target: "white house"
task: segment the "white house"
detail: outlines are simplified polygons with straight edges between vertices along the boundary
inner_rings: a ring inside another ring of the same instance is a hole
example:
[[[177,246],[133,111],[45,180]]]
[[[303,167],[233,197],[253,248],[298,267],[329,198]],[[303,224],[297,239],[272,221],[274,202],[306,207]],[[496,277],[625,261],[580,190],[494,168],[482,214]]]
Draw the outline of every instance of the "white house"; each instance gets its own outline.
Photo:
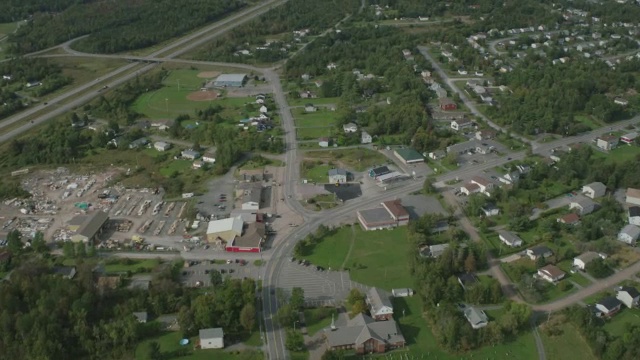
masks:
[[[593,182],[582,187],[582,193],[586,196],[592,199],[593,199],[604,196],[606,192],[606,187],[603,183],[599,182]]]
[[[241,208],[243,210],[260,210],[260,203],[262,192],[262,186],[259,184],[252,185],[252,186],[244,190],[243,193]]]
[[[211,152],[205,152],[202,157],[202,161],[208,163],[215,163],[215,154]]]
[[[185,159],[194,160],[200,157],[200,153],[196,151],[192,150],[188,149],[190,150],[183,150],[181,153],[181,157]]]
[[[363,144],[367,144],[372,143],[372,136],[368,133],[366,131],[362,131],[361,136],[361,143]]]
[[[612,316],[620,310],[622,304],[621,301],[616,298],[610,296],[602,299],[595,304],[595,308],[598,312],[598,316],[603,317],[608,317]]]
[[[499,182],[500,181],[506,184],[513,184],[520,180],[520,173],[516,171],[514,172],[508,173],[503,176],[499,178]]]
[[[392,319],[393,313],[393,306],[391,302],[390,298],[386,292],[375,287],[373,287],[367,292],[366,301],[369,306],[372,319],[373,317],[376,321],[387,320]]]
[[[224,347],[223,334],[223,328],[209,328],[207,329],[203,329],[199,330],[199,334],[200,344],[201,349],[219,349]]]
[[[485,215],[486,216],[488,217],[495,216],[499,215],[500,211],[499,208],[492,204],[489,203],[482,207],[481,208],[481,209]]]
[[[168,143],[163,141],[159,141],[154,143],[154,148],[158,151],[166,151],[170,149],[171,148],[171,144]]]
[[[429,153],[428,156],[430,158],[433,160],[438,160],[442,159],[446,157],[446,153],[442,150],[436,150],[434,151]]]
[[[471,325],[473,329],[479,329],[484,327],[488,325],[488,317],[483,310],[479,310],[471,306],[464,309],[464,315],[465,317]]]
[[[265,114],[268,113],[268,110],[266,106],[262,105],[259,110],[259,111],[261,114]]]
[[[590,199],[585,197],[581,198],[577,198],[573,201],[570,203],[569,208],[570,210],[574,210],[574,209],[578,211],[580,215],[586,215],[592,213],[595,209],[596,204]]]
[[[356,124],[352,123],[348,123],[343,125],[343,131],[346,133],[353,133],[357,132],[358,128]]]
[[[628,210],[628,220],[629,224],[640,226],[640,207],[638,206],[630,206]]]
[[[494,184],[485,178],[480,176],[474,176],[470,181],[470,182],[478,185],[480,189],[480,192],[484,193],[485,195],[489,196],[489,190],[493,189],[494,188]]]
[[[400,289],[392,289],[392,295],[395,297],[406,297],[413,296],[414,293],[412,289],[408,288],[402,288]]]
[[[522,239],[520,238],[515,234],[511,232],[503,230],[499,230],[501,231],[498,231],[499,239],[504,243],[509,246],[514,247],[518,247],[522,245],[523,243]]]
[[[542,245],[540,246],[536,246],[532,248],[526,250],[526,254],[531,260],[535,261],[539,258],[547,258],[553,255],[553,251],[547,247]]]
[[[347,171],[343,169],[330,169],[328,173],[329,183],[331,184],[346,183],[347,181]]]
[[[549,264],[541,268],[537,271],[538,276],[545,280],[549,282],[554,283],[564,278],[565,274],[564,272],[554,265]]]
[[[598,253],[591,251],[582,254],[574,258],[573,265],[575,267],[581,270],[585,270],[587,265],[591,262],[599,258],[603,257]]]
[[[320,138],[318,143],[320,147],[328,147],[330,143],[330,139],[325,137],[321,138]]]
[[[640,303],[640,292],[636,288],[628,286],[622,286],[616,289],[616,298],[629,308],[638,307]]]
[[[640,235],[640,227],[636,226],[637,225],[627,224],[620,232],[617,238],[618,240],[630,245],[635,245],[637,240]]]
[[[450,125],[453,130],[458,131],[468,128],[472,126],[472,121],[468,119],[463,119],[459,120],[456,120],[452,121]]]
[[[317,107],[312,104],[308,103],[310,104],[306,104],[304,108],[305,112],[315,112],[317,111]]]

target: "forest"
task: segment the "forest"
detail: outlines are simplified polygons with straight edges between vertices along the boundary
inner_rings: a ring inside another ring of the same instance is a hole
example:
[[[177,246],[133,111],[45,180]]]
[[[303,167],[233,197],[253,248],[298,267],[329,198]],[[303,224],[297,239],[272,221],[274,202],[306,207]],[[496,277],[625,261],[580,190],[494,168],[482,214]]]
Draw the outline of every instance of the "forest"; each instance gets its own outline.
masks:
[[[197,27],[202,26],[246,5],[247,0],[183,0],[178,2],[171,0],[138,0],[133,2],[128,0],[100,1],[91,0],[89,1],[76,1],[74,5],[66,7],[61,13],[36,13],[26,25],[21,26],[15,34],[10,34],[8,51],[17,54],[23,54],[41,50],[84,35],[92,35],[73,43],[74,50],[95,53],[114,53],[150,47],[168,39],[181,35]]]
[[[46,0],[3,0],[0,4],[0,23],[8,23],[27,19],[31,15],[38,13],[57,13],[62,11],[73,5],[85,2],[81,0],[58,0],[54,1]]]
[[[333,26],[348,14],[352,14],[356,12],[360,4],[360,0],[328,0],[318,1],[290,0],[286,5],[275,8],[244,26],[236,29],[223,36],[217,38],[199,50],[193,57],[198,60],[242,62],[248,60],[241,56],[233,56],[236,51],[248,48],[253,54],[251,59],[262,63],[278,61],[288,57],[288,52],[281,50],[284,42],[290,43],[294,41],[293,30],[310,29],[309,36],[316,35]],[[254,49],[250,46],[264,46],[267,36],[274,36],[278,38],[283,34],[282,38],[261,50]]]
[[[587,130],[575,117],[583,114],[590,115],[606,123],[630,117],[629,110],[613,103],[614,97],[632,91],[640,91],[640,84],[632,72],[637,70],[631,64],[612,70],[602,62],[589,62],[576,59],[564,64],[552,65],[549,61],[533,55],[528,57],[511,72],[504,74],[496,79],[496,85],[506,85],[514,92],[498,98],[499,106],[489,108],[487,114],[501,124],[511,126],[512,131],[527,134],[534,134],[546,132],[564,135],[572,135]]]
[[[15,92],[25,90],[27,82],[38,82],[42,84],[29,90],[34,96],[39,97],[50,93],[72,82],[71,78],[64,75],[61,68],[56,64],[42,58],[17,58],[4,62],[0,63],[0,74],[4,75],[0,83],[0,103],[4,104],[0,109],[0,118],[10,115],[21,109],[25,106],[25,100]],[[4,78],[5,74],[8,78]]]

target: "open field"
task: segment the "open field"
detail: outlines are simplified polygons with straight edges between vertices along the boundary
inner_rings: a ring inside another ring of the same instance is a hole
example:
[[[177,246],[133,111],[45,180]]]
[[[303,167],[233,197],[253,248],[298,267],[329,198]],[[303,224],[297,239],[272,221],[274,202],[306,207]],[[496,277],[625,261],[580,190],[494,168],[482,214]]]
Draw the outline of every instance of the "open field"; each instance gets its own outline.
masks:
[[[364,171],[375,165],[385,164],[390,162],[384,155],[376,151],[365,148],[350,148],[348,149],[341,149],[325,151],[310,151],[306,152],[305,157],[310,159],[319,160],[327,162],[332,162],[339,166],[355,171]]]
[[[328,165],[324,164],[322,165],[318,165],[308,168],[303,165],[301,171],[301,175],[303,179],[307,179],[309,182],[324,183],[328,183],[328,172],[332,167]]]
[[[18,22],[14,22],[10,23],[0,23],[0,39],[16,30],[18,26]]]
[[[306,113],[301,109],[297,109],[294,111],[295,123],[296,127],[300,128],[309,127],[331,127],[335,124],[336,120],[336,116],[335,112],[327,110],[320,108],[317,112]]]
[[[310,103],[315,105],[324,104],[322,105],[333,104],[337,104],[339,100],[340,99],[336,97],[334,98],[314,98],[310,99],[296,98],[288,98],[288,102],[290,106],[299,106],[304,105]]]
[[[611,163],[623,163],[632,160],[637,159],[638,156],[640,156],[640,147],[636,146],[631,146],[623,144],[617,148],[608,152],[606,156],[607,161]]]
[[[322,266],[328,269],[339,269],[346,257],[349,249],[352,237],[351,227],[344,227],[337,229],[334,234],[324,238],[321,243],[315,247],[310,255],[303,257],[316,265]]]
[[[333,133],[334,129],[333,127],[317,127],[313,128],[296,128],[297,136],[298,140],[311,140],[318,139],[322,137],[331,137],[332,133]]]
[[[592,116],[586,115],[578,115],[574,117],[575,120],[581,123],[591,129],[596,129],[603,126],[600,122],[596,121]]]
[[[67,90],[67,88],[76,86],[97,79],[101,76],[110,72],[126,64],[126,62],[119,59],[97,58],[65,57],[63,58],[51,58],[50,61],[59,65],[62,69],[64,75],[69,76],[73,78],[73,83],[56,91],[52,94]],[[46,96],[51,97],[52,93]]]
[[[627,334],[626,328],[627,324],[636,326],[640,325],[640,309],[635,308],[633,309],[628,309],[623,305],[621,311],[610,319],[606,320],[604,327],[611,335],[616,336],[622,336]]]
[[[163,359],[198,360],[212,359],[221,360],[233,360],[237,359],[256,360],[262,359],[262,354],[257,352],[255,357],[234,354],[230,352],[226,352],[222,349],[194,350],[195,343],[199,340],[195,337],[190,339],[190,344],[184,346],[178,345],[182,337],[180,332],[167,332],[154,338],[143,341],[136,347],[135,354],[135,359],[140,360],[150,360],[148,356],[148,348],[150,342],[155,341],[160,345],[160,350],[163,355]],[[185,356],[181,356],[182,351],[186,352]]]
[[[589,346],[573,325],[569,323],[562,324],[562,334],[557,336],[547,336],[544,331],[540,331],[540,335],[544,344],[546,356],[550,359],[570,359],[593,360],[597,359],[592,352]]]
[[[126,259],[117,263],[109,264],[105,264],[105,271],[108,273],[115,273],[136,272],[150,272],[160,264],[160,260],[158,259],[134,260]],[[141,268],[144,271],[140,271]]]

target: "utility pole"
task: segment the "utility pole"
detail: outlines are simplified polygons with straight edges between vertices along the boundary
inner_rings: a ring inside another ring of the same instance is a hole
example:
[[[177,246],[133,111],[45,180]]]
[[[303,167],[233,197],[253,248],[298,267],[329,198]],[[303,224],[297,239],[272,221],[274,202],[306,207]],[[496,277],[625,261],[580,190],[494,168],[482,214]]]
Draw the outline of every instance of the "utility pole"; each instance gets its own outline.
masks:
[[[165,98],[165,102],[166,110],[167,115],[169,115],[168,102],[169,99],[167,98]]]

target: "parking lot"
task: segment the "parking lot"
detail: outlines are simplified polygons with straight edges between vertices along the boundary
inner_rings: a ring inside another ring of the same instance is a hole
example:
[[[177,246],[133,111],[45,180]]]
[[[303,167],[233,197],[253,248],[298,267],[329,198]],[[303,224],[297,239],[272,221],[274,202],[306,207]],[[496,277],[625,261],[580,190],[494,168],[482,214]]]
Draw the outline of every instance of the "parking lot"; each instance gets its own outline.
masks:
[[[223,264],[213,263],[210,261],[192,261],[190,266],[183,268],[180,279],[183,284],[190,287],[203,286],[211,286],[210,275],[210,271],[214,269],[220,271],[223,277],[228,277],[241,279],[244,278],[250,278],[257,279],[260,277],[263,270],[262,266],[256,266],[253,262],[247,261],[243,265],[235,259]]]

